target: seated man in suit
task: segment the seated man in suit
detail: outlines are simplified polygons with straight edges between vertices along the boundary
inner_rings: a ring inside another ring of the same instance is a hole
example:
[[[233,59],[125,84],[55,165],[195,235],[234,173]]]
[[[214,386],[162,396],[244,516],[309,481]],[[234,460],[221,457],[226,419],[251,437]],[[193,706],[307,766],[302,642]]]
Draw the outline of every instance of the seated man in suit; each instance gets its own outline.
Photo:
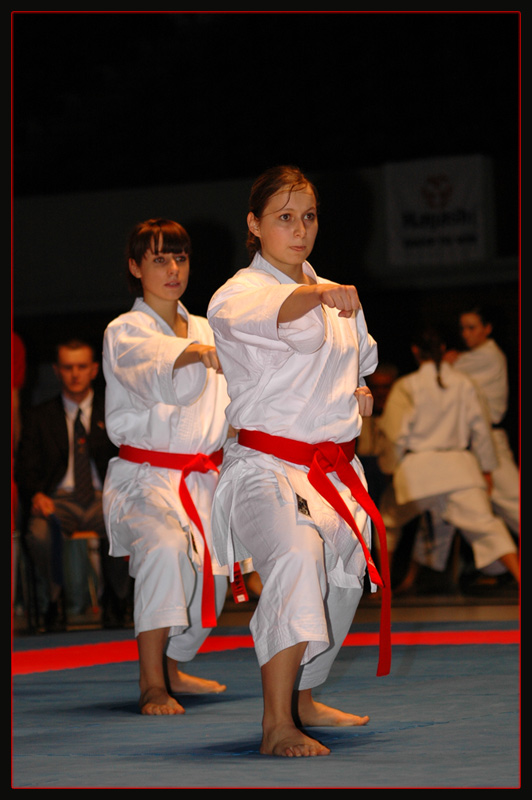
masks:
[[[61,590],[62,557],[61,552],[62,538],[70,536],[75,531],[95,531],[99,534],[103,583],[103,624],[120,624],[125,611],[130,580],[125,562],[110,557],[102,510],[101,492],[109,459],[117,453],[105,431],[104,398],[92,389],[99,367],[92,347],[82,340],[69,340],[57,346],[54,370],[61,386],[61,394],[31,409],[25,422],[18,455],[17,477],[22,500],[26,510],[26,540],[37,575],[46,627],[53,628],[57,623],[57,606]]]

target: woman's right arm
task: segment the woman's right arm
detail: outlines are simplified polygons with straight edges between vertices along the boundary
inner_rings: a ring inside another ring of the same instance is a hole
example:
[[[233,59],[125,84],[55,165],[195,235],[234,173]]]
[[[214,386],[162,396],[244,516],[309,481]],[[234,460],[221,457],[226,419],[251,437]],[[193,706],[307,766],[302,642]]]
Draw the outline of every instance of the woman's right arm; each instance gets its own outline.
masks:
[[[208,369],[210,368],[219,373],[223,372],[214,346],[197,343],[192,343],[181,353],[174,363],[174,370],[182,368],[193,364],[202,363]]]
[[[320,305],[325,305],[331,308],[338,308],[340,317],[348,317],[361,308],[357,290],[354,286],[325,283],[302,285],[290,294],[283,303],[280,308],[277,320],[278,325],[298,319]]]

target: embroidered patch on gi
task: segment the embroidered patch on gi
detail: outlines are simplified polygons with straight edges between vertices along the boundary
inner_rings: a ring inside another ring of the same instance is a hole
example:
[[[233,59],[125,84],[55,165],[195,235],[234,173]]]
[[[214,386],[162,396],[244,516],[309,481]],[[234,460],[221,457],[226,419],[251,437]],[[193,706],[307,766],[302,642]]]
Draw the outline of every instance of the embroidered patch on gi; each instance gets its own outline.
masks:
[[[305,499],[296,494],[298,505],[298,511],[306,516],[311,517],[307,502]]]

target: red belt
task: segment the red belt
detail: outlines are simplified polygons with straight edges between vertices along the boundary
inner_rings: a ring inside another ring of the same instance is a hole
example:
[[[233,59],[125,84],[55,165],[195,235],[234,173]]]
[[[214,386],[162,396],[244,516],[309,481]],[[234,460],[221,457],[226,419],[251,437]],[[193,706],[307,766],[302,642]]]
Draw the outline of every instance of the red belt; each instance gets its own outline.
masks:
[[[381,621],[380,628],[380,652],[377,676],[389,674],[391,662],[391,592],[385,528],[381,515],[356,472],[351,465],[355,452],[355,441],[338,444],[331,442],[312,444],[270,435],[259,431],[239,430],[238,441],[243,446],[273,455],[285,461],[309,467],[308,480],[341,516],[354,532],[363,549],[372,582],[382,587]],[[344,485],[349,488],[354,498],[368,514],[374,523],[379,537],[382,579],[379,574],[366,544],[351,513],[337,490],[325,473],[335,472]]]
[[[217,623],[215,603],[215,595],[211,556],[199,515],[186,484],[186,477],[193,472],[205,473],[212,470],[218,473],[223,457],[223,450],[217,451],[210,456],[202,454],[181,454],[153,451],[136,448],[128,445],[120,445],[119,456],[123,459],[137,463],[148,463],[152,466],[156,467],[180,470],[182,473],[179,486],[179,495],[184,508],[189,517],[199,530],[204,542],[204,559],[202,605],[202,627],[215,627]],[[239,585],[239,600],[247,600],[239,566],[235,565],[236,570],[234,583]]]

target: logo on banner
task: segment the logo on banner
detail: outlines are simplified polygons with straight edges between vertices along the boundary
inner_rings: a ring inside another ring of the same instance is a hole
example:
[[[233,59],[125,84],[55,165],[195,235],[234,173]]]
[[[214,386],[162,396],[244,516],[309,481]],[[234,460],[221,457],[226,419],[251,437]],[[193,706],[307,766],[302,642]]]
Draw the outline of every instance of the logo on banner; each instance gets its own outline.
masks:
[[[429,162],[413,162],[390,165],[386,168],[388,246],[389,264],[403,266],[457,264],[484,258],[484,211],[485,199],[483,195],[482,162],[476,157]]]
[[[452,197],[452,185],[448,175],[443,174],[430,177],[427,178],[424,184],[421,188],[421,193],[425,200],[428,207],[432,209],[443,210],[449,203]]]

